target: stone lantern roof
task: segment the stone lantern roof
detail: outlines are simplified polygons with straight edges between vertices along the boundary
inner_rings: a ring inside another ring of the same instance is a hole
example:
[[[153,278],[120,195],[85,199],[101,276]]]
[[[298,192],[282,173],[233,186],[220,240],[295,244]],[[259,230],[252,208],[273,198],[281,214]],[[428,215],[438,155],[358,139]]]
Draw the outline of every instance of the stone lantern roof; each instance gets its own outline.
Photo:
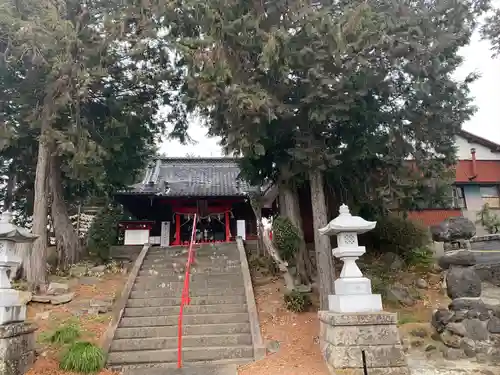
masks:
[[[343,204],[339,209],[339,216],[338,216],[327,224],[324,228],[319,229],[319,232],[323,235],[331,236],[336,235],[343,232],[349,232],[353,233],[362,234],[371,230],[375,228],[376,222],[367,221],[359,216],[352,216],[347,205]]]
[[[33,242],[38,236],[33,234],[27,230],[23,228],[17,226],[12,223],[12,213],[7,211],[2,213],[0,217],[0,240],[6,240],[18,243],[26,243]]]

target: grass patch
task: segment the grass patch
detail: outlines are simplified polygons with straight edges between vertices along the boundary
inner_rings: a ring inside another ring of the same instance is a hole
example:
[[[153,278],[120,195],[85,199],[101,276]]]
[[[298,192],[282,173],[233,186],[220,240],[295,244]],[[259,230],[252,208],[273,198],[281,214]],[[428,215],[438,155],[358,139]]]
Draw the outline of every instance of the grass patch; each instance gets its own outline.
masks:
[[[99,372],[103,368],[105,359],[104,354],[101,348],[89,342],[82,342],[75,342],[65,350],[61,358],[60,365],[61,370],[90,374]]]
[[[80,328],[77,324],[73,323],[69,323],[64,325],[52,332],[45,332],[39,335],[39,340],[42,342],[58,345],[63,345],[71,343],[80,338],[81,334]]]
[[[285,306],[289,311],[298,312],[303,312],[307,310],[311,306],[312,302],[310,296],[306,293],[301,292],[296,290],[294,290],[284,295]]]

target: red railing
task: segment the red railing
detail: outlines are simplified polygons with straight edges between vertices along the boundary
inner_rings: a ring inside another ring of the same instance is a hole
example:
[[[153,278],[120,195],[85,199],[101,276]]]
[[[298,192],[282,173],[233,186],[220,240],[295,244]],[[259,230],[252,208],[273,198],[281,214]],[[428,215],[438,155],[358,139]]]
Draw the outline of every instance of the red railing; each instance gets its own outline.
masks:
[[[192,263],[194,259],[193,252],[193,246],[195,242],[196,226],[196,214],[194,214],[193,225],[189,247],[188,253],[188,257],[186,265],[184,284],[181,297],[180,306],[180,310],[178,320],[178,368],[182,368],[182,347],[183,325],[183,320],[184,306],[189,305],[190,301],[189,293],[190,273],[190,268]]]

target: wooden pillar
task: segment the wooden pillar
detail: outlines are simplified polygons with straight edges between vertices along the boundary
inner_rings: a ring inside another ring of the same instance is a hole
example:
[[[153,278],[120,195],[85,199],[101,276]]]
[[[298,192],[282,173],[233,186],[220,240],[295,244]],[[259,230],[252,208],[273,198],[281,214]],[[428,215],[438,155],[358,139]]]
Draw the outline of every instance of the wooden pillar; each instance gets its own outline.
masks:
[[[225,213],[225,226],[226,238],[226,242],[229,242],[230,240],[230,232],[229,213],[227,210]]]
[[[175,245],[179,245],[181,244],[181,240],[180,235],[181,231],[180,229],[181,225],[180,221],[181,217],[180,214],[175,213],[177,214],[175,214],[176,234],[174,244]]]

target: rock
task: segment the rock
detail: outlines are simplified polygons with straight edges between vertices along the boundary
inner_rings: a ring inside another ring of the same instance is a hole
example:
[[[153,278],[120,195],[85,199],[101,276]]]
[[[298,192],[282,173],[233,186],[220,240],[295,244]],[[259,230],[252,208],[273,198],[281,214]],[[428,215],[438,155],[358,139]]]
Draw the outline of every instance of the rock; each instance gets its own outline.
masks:
[[[310,293],[312,290],[312,286],[310,285],[298,285],[293,289],[296,291],[303,293]]]
[[[453,217],[445,219],[442,223],[432,226],[431,225],[430,230],[432,235],[432,239],[437,242],[447,242],[461,240],[465,239],[467,240],[473,237],[476,233],[476,228],[474,223],[470,220],[464,217]]]
[[[476,353],[475,348],[476,350],[476,346],[475,343],[472,339],[466,338],[465,338],[462,340],[461,349],[463,349],[466,356],[470,358],[475,357]]]
[[[488,321],[487,325],[487,329],[490,333],[499,334],[500,334],[500,319],[497,317],[493,317]]]
[[[45,312],[40,312],[35,314],[35,320],[45,320],[49,319],[50,315],[50,311],[43,311]]]
[[[88,267],[84,265],[78,265],[72,267],[69,272],[71,276],[76,277],[80,277],[85,275],[88,271]]]
[[[396,285],[394,285],[387,288],[386,293],[386,300],[395,303],[405,306],[413,306],[416,302],[412,295],[407,287]]]
[[[425,340],[421,338],[412,338],[414,339],[410,340],[410,346],[415,348],[424,346]]]
[[[434,274],[439,274],[444,270],[436,263],[432,263],[431,267],[430,268],[430,272]]]
[[[420,328],[416,328],[411,331],[410,334],[413,336],[421,338],[424,338],[428,336],[428,334],[427,330],[423,327],[418,327]]]
[[[467,332],[464,325],[461,323],[450,323],[446,325],[446,330],[447,330],[456,335],[463,337],[467,335]]]
[[[425,349],[426,352],[429,352],[437,350],[437,347],[436,346],[432,344],[428,344]]]
[[[463,310],[458,310],[460,311],[454,311],[454,315],[453,316],[450,320],[450,322],[460,322],[467,318],[467,311]]]
[[[454,314],[450,311],[446,309],[439,309],[433,314],[431,323],[432,325],[436,330],[436,331],[441,332],[445,329],[445,327],[449,322],[452,318]]]
[[[452,266],[460,266],[465,267],[474,266],[477,262],[473,252],[465,250],[461,250],[457,251],[451,251],[439,258],[438,262],[439,266],[443,269],[448,269]]]
[[[421,278],[417,280],[416,283],[417,288],[422,289],[426,289],[428,288],[428,284],[427,281]]]
[[[102,300],[91,300],[90,303],[90,307],[94,309],[97,313],[106,313],[112,310],[113,305],[112,301]]]
[[[479,363],[484,363],[488,362],[489,359],[487,354],[483,353],[476,353],[476,361]]]
[[[471,339],[475,341],[483,341],[488,340],[489,336],[488,330],[487,330],[485,322],[481,322],[480,320],[476,319],[467,319],[462,322],[467,332],[466,336]]]
[[[47,295],[33,295],[32,298],[32,302],[45,303],[50,303],[53,296]]]
[[[19,302],[24,305],[25,305],[31,301],[33,296],[31,292],[25,291],[19,291]]]
[[[274,353],[273,354],[278,352],[280,348],[280,342],[276,340],[271,340],[267,345],[267,349],[270,353]]]
[[[476,341],[475,343],[476,349],[475,347],[476,353],[480,353],[488,355],[488,356],[492,354],[493,350],[491,343],[482,341]]]
[[[70,302],[74,297],[75,293],[67,293],[59,295],[55,296],[52,296],[50,302],[54,305],[64,304]]]
[[[96,273],[101,273],[105,272],[106,268],[106,266],[104,265],[101,265],[93,267],[90,269],[91,272]]]
[[[481,299],[477,298],[457,298],[453,300],[449,306],[449,309],[455,311],[462,311],[467,310],[465,311],[471,310],[488,311],[487,307]]]
[[[448,360],[453,361],[465,358],[465,354],[463,350],[459,349],[446,347],[445,349],[444,347],[442,352],[444,357],[444,358]]]
[[[481,293],[481,280],[475,271],[471,268],[460,268],[452,267],[447,273],[446,281],[447,285],[447,292],[448,296],[452,299],[463,297],[480,297]]]
[[[380,260],[382,264],[383,264],[389,269],[395,271],[401,270],[405,265],[404,260],[398,255],[394,253],[390,252],[388,252],[383,255]]]
[[[90,276],[86,277],[84,277],[80,278],[79,283],[82,285],[94,285],[99,283],[100,282],[99,278]]]
[[[461,347],[462,337],[459,336],[454,334],[449,331],[445,330],[440,334],[440,338],[441,340],[446,346],[454,348],[459,348]]]
[[[47,290],[47,294],[50,295],[57,295],[67,293],[69,290],[69,285],[67,284],[61,283],[51,282]]]

